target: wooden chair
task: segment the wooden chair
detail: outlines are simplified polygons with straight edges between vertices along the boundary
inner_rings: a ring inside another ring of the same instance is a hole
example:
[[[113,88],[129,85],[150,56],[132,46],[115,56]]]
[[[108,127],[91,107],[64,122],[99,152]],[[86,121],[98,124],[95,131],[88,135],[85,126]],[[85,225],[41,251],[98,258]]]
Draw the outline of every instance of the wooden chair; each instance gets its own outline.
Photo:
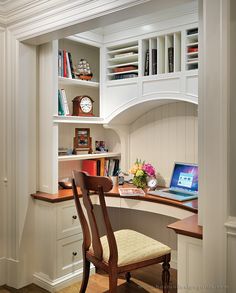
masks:
[[[158,263],[162,263],[163,271],[162,276],[163,292],[168,293],[168,288],[170,276],[169,269],[169,263],[171,256],[169,247],[151,238],[132,230],[121,230],[114,232],[109,219],[104,196],[104,192],[108,192],[112,189],[113,185],[110,178],[97,176],[88,176],[85,172],[73,171],[73,176],[72,185],[75,202],[83,233],[83,243],[82,247],[83,259],[83,278],[80,293],[86,292],[90,270],[90,261],[98,268],[108,273],[109,277],[109,292],[113,293],[117,292],[117,281],[118,275],[124,273],[127,281],[129,281],[131,277],[130,271],[143,267]],[[100,237],[95,215],[93,209],[93,205],[90,198],[90,191],[94,191],[98,193],[106,232],[106,236]],[[77,187],[81,187],[83,202],[87,212],[88,223],[87,221],[78,196]]]

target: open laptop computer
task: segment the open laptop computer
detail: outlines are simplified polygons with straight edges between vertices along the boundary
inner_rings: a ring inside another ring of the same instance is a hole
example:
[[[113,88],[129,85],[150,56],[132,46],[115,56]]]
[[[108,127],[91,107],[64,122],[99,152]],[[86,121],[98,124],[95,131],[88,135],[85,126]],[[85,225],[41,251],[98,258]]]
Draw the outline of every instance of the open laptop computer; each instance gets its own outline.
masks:
[[[164,189],[151,191],[146,192],[149,194],[163,197],[179,201],[185,201],[197,198],[198,196],[198,165],[194,164],[182,163],[175,163],[171,179],[170,186],[168,189]]]

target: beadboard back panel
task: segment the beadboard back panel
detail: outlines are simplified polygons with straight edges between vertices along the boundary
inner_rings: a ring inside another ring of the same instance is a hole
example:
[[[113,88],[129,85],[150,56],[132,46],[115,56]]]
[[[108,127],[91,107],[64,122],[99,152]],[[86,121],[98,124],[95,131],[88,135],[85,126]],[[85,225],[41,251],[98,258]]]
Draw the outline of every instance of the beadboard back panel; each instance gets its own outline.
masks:
[[[138,158],[154,165],[158,174],[159,185],[169,185],[171,175],[173,168],[174,161],[181,162],[197,163],[198,151],[198,128],[197,107],[196,105],[184,102],[175,102],[158,107],[143,115],[130,125],[130,166]]]

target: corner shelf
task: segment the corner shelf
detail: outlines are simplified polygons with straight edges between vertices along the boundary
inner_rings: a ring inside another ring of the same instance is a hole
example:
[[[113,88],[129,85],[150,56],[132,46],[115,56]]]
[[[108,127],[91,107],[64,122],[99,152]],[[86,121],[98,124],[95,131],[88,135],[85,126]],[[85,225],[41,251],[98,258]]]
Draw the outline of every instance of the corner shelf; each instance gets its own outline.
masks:
[[[58,160],[59,162],[68,161],[82,160],[89,159],[109,158],[116,157],[120,157],[121,155],[121,153],[120,153],[106,152],[108,153],[92,154],[88,154],[76,155],[58,156]]]
[[[58,77],[58,83],[61,85],[76,86],[93,87],[97,88],[99,87],[99,83],[94,81],[89,81],[78,79],[74,79],[62,77]]]

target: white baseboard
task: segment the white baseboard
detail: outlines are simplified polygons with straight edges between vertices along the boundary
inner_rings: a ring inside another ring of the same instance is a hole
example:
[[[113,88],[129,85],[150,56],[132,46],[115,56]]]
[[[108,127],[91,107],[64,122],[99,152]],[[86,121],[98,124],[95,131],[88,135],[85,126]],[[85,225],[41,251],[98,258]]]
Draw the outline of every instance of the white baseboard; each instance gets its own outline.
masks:
[[[82,277],[83,269],[80,269],[76,271],[59,278],[52,280],[46,275],[42,273],[35,273],[33,276],[33,283],[46,290],[53,293],[64,288],[69,286],[78,281],[82,280]],[[90,274],[91,274],[95,273],[95,269],[93,265],[90,270]]]
[[[4,257],[0,258],[0,286],[2,286],[2,285],[6,284],[6,259],[7,258]]]

